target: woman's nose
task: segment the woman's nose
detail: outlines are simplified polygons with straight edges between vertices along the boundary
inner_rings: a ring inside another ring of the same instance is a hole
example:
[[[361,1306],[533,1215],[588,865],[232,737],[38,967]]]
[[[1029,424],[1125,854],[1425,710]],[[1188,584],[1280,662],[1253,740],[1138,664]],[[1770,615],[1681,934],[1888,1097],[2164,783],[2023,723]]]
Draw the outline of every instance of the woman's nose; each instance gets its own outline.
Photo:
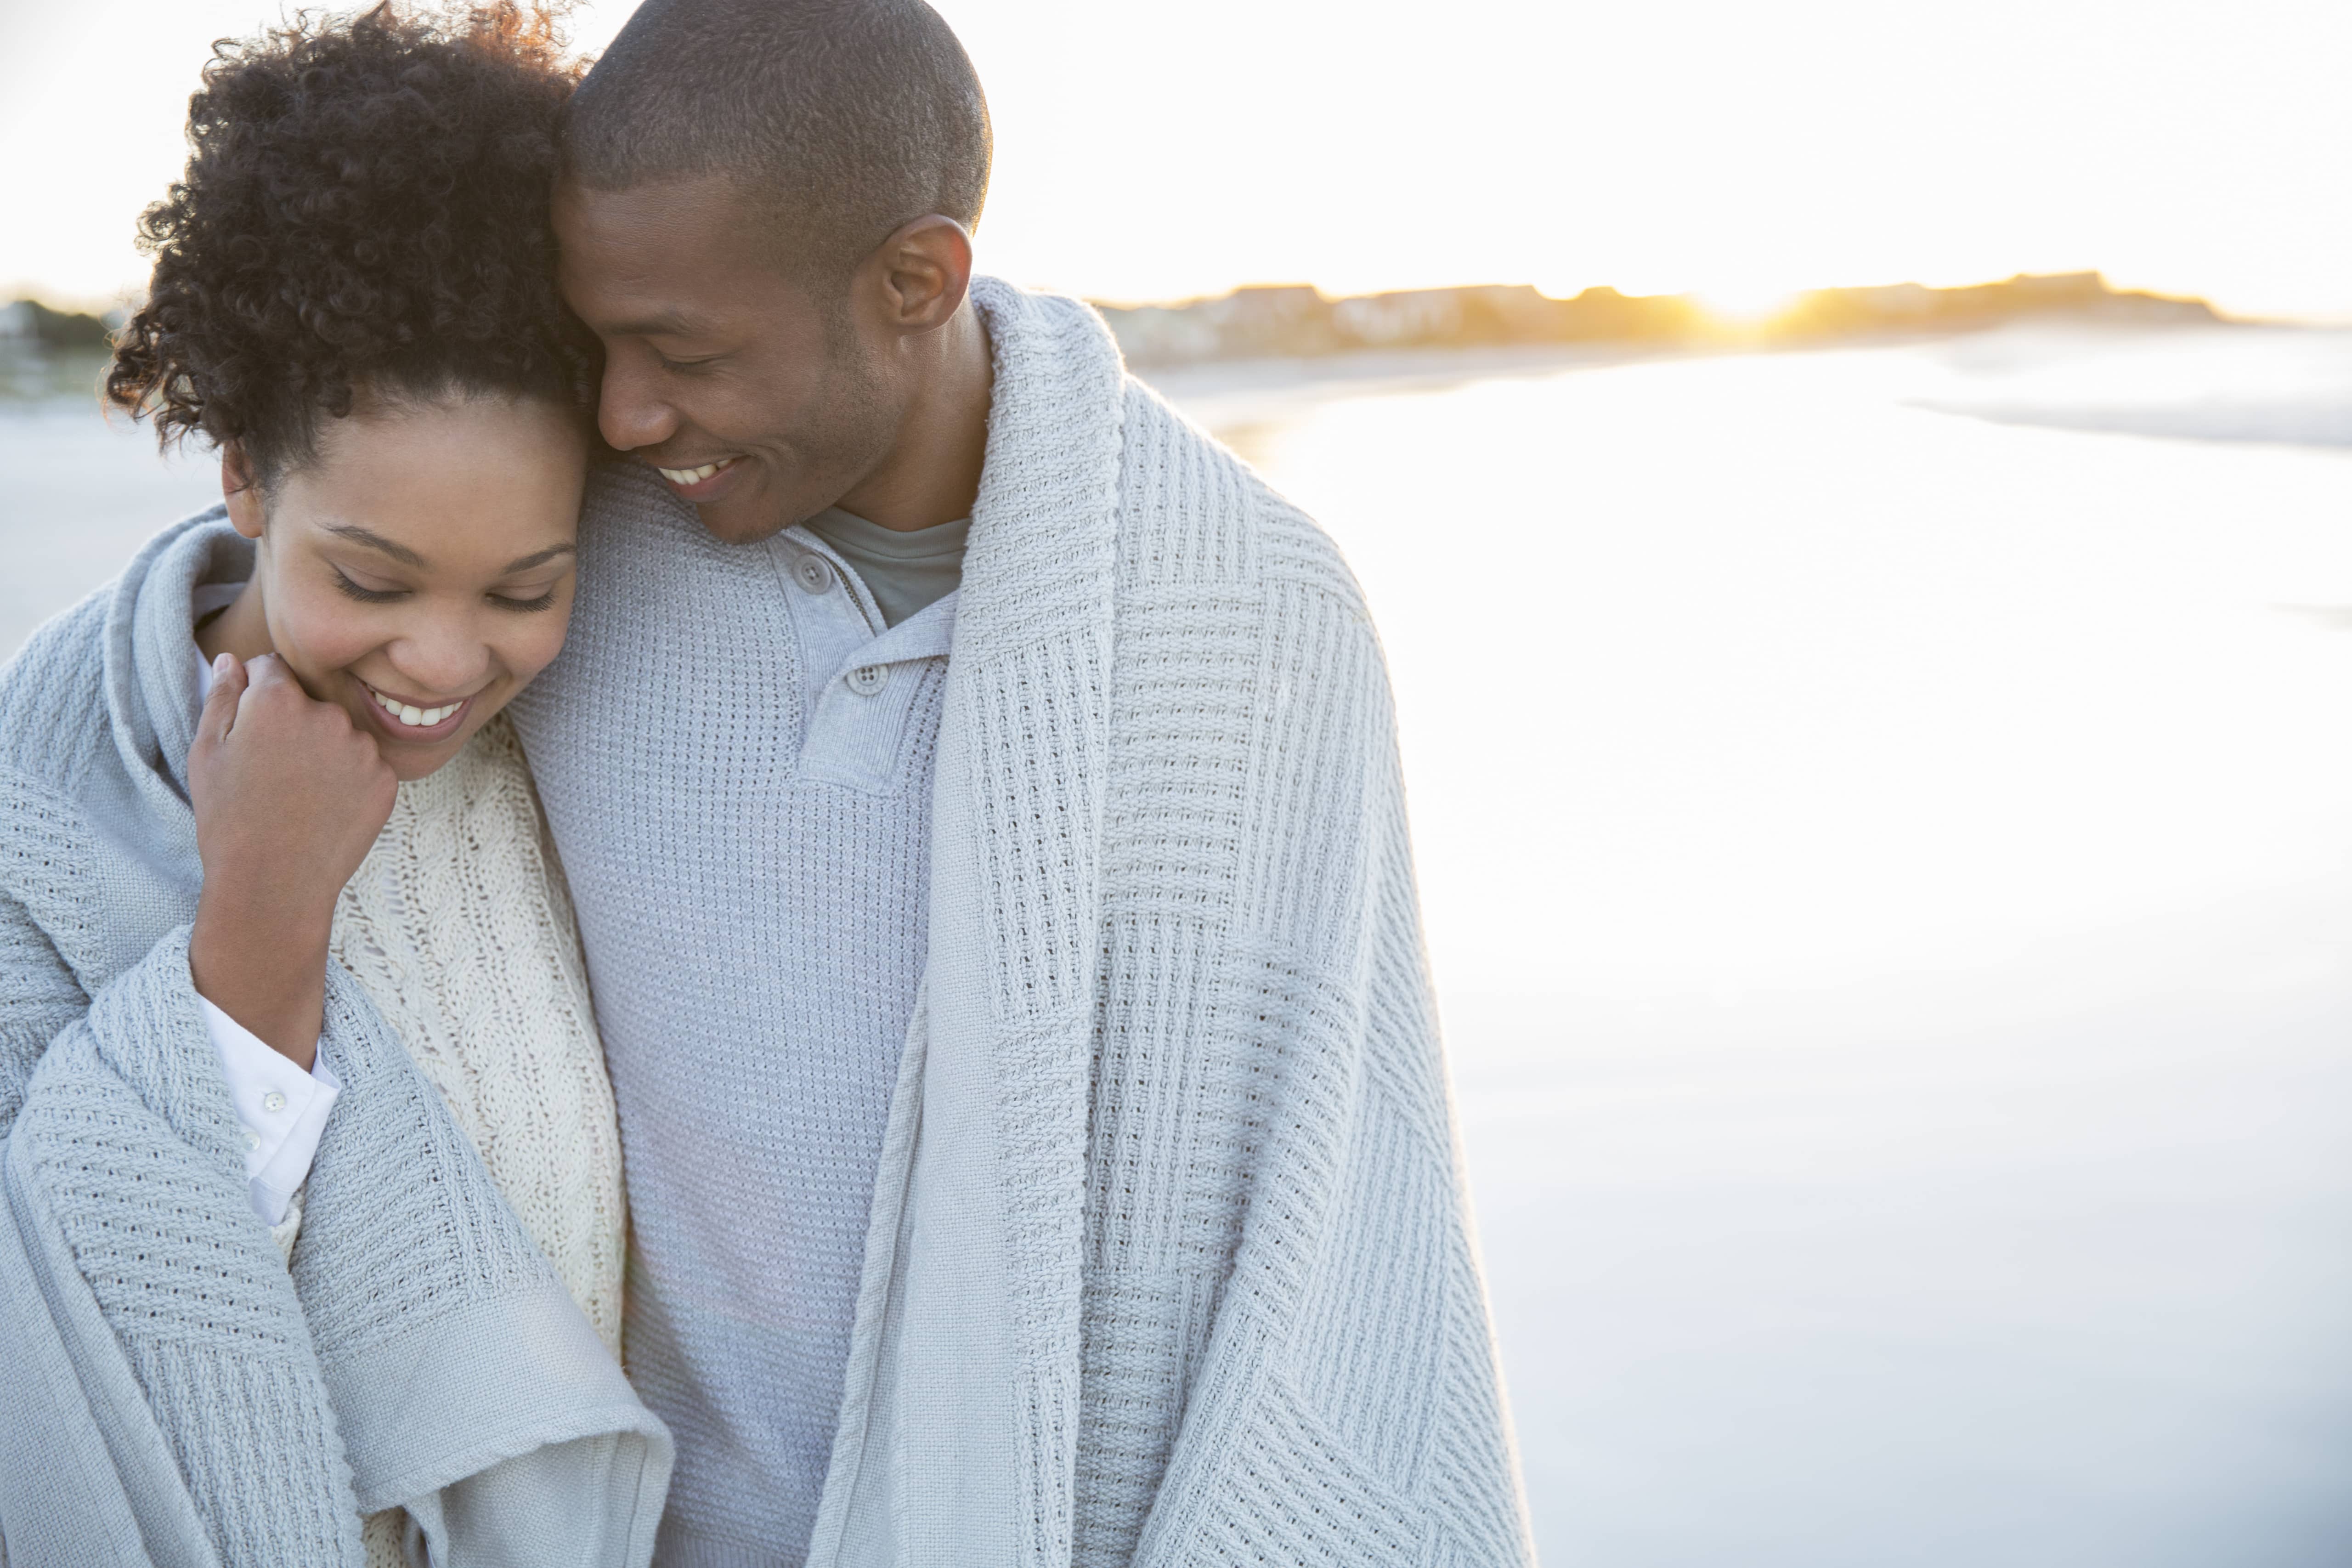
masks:
[[[389,651],[394,668],[418,688],[415,696],[438,699],[467,696],[478,689],[491,664],[490,649],[481,638],[461,624],[445,623],[419,630],[395,643]]]

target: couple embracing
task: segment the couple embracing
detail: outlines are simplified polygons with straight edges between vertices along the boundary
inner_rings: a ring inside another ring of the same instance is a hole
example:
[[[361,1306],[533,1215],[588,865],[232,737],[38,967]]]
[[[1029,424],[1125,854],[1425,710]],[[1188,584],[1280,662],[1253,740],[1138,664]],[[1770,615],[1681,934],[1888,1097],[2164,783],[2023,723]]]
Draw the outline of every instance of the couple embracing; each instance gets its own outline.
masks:
[[[1529,1556],[1421,945],[1387,685],[1361,597],[1318,527],[1131,378],[1089,310],[973,274],[991,147],[982,91],[955,37],[920,0],[649,0],[584,76],[530,10],[310,19],[217,54],[192,106],[188,174],[144,219],[155,275],[110,374],[113,400],[220,450],[225,502],[160,532],[114,582],[37,632],[0,679],[0,1555],[26,1565],[1500,1563]]]

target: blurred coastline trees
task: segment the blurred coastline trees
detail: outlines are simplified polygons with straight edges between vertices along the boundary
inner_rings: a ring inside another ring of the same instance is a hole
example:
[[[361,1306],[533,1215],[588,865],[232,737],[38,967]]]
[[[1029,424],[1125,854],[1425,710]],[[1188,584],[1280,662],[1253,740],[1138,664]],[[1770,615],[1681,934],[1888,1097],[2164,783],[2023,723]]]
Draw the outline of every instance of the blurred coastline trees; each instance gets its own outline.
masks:
[[[0,404],[40,403],[97,395],[98,384],[111,350],[112,333],[122,319],[116,311],[104,316],[58,310],[33,299],[21,299],[0,305]]]
[[[1532,286],[1495,285],[1410,290],[1331,300],[1308,285],[1254,286],[1217,298],[1172,304],[1097,305],[1129,362],[1144,368],[1253,358],[1310,358],[1370,350],[1568,345],[1690,351],[1806,346],[1843,340],[1948,335],[2031,318],[2142,327],[2217,324],[2224,320],[2202,300],[2113,289],[2099,272],[2016,276],[2004,281],[1941,289],[1914,283],[1808,291],[1758,318],[1726,317],[1694,295],[1631,295],[1597,286],[1566,300],[1545,295]],[[0,384],[36,378],[52,392],[60,374],[74,379],[109,352],[122,312],[98,315],[58,310],[34,299],[0,305]]]
[[[0,341],[58,353],[106,353],[110,350],[113,324],[108,319],[88,313],[59,311],[34,299],[23,299],[0,306]]]
[[[1242,358],[1310,357],[1367,350],[1589,343],[1689,350],[1809,345],[1848,338],[1944,335],[2028,318],[2057,318],[2123,325],[2210,325],[2222,320],[2205,301],[2113,289],[2097,272],[2017,277],[2001,282],[1938,289],[1913,283],[1810,291],[1757,320],[1727,318],[1690,295],[1631,296],[1600,286],[1566,300],[1547,296],[1531,286],[1492,286],[1415,290],[1332,300],[1306,285],[1244,288],[1223,297],[1173,305],[1098,306],[1130,363],[1148,367]]]

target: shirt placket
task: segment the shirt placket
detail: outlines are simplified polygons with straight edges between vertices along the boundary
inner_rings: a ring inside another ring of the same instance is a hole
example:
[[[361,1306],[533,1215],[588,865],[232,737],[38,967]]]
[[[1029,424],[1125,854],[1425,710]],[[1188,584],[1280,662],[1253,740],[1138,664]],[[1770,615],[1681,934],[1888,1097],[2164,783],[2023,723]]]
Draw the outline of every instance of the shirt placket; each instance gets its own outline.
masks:
[[[802,658],[805,721],[800,761],[802,776],[868,791],[884,792],[894,784],[904,731],[919,693],[925,661],[947,655],[956,596],[952,594],[895,626],[882,630],[879,610],[852,566],[815,537],[793,529],[778,538],[779,567],[788,584]]]

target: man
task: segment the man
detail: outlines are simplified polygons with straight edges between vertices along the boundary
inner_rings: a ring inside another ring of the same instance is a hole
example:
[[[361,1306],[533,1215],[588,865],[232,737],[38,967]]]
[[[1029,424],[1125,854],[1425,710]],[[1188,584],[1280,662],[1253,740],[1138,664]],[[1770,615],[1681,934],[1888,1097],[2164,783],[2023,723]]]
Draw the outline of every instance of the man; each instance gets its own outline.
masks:
[[[677,1438],[660,1563],[1517,1563],[1530,1555],[1460,1181],[1418,928],[1384,673],[1357,589],[1316,526],[1131,379],[1089,310],[971,275],[991,146],[982,90],[953,34],[920,0],[648,0],[583,82],[570,109],[556,216],[564,295],[606,346],[601,429],[630,460],[592,487],[571,647],[517,710],[576,900],[622,1120],[634,1228],[625,1331],[632,1380]]]

